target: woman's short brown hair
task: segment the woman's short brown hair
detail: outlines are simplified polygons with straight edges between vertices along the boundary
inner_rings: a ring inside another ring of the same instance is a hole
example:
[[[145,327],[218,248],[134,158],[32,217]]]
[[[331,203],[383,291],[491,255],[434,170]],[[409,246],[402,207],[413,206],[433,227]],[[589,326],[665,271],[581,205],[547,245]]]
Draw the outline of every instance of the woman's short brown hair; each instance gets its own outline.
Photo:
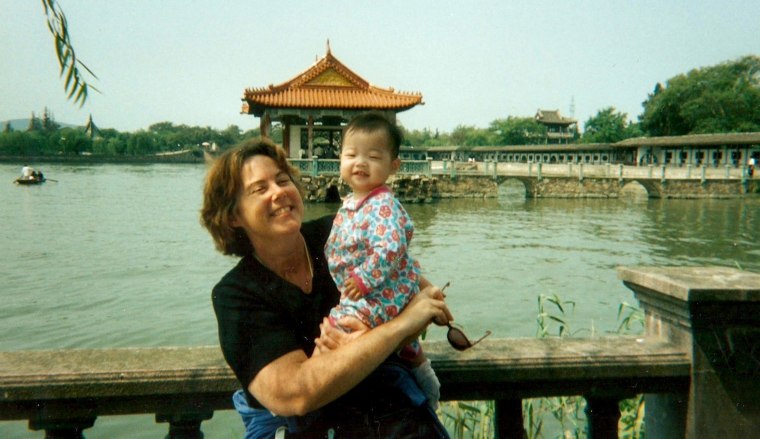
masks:
[[[206,175],[203,193],[203,203],[200,215],[201,223],[210,233],[214,241],[216,249],[226,255],[245,256],[252,253],[253,249],[249,239],[241,228],[233,227],[232,223],[237,214],[238,205],[237,200],[243,185],[242,178],[242,168],[248,158],[258,155],[263,155],[271,158],[281,170],[287,174],[297,187],[302,197],[303,191],[300,181],[300,172],[288,163],[285,151],[267,139],[251,139],[242,142],[226,151],[213,162]]]

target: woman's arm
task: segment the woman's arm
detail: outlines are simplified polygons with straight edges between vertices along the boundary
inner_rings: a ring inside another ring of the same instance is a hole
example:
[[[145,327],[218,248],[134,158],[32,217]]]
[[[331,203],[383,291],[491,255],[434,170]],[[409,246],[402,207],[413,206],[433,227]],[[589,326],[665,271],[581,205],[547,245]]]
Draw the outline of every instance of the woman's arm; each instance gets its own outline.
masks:
[[[441,290],[431,286],[421,291],[398,317],[365,333],[354,340],[333,350],[309,357],[301,350],[291,352],[280,357],[267,365],[255,376],[248,388],[257,400],[274,413],[284,416],[303,415],[319,408],[343,395],[364,379],[390,355],[394,352],[404,340],[419,333],[434,319],[438,321],[448,321],[450,314],[443,300]]]

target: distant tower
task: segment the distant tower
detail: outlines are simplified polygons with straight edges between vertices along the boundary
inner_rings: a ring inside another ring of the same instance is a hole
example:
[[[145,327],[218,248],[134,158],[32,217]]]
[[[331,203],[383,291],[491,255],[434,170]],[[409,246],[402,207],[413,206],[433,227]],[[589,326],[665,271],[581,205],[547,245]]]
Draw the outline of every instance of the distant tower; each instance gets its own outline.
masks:
[[[561,115],[559,110],[545,110],[539,109],[536,114],[535,118],[536,122],[547,127],[547,134],[546,143],[553,144],[569,143],[574,138],[577,124],[577,121],[573,118],[565,117]]]
[[[574,118],[575,114],[575,107],[574,96],[571,96],[571,99],[569,107],[569,113],[571,118]]]
[[[36,131],[41,129],[41,125],[39,119],[37,119],[34,113],[32,111],[31,115],[27,129],[27,131]]]
[[[95,136],[99,130],[97,126],[96,126],[93,121],[92,116],[90,113],[87,123],[85,127],[85,133],[93,140]]]
[[[46,106],[43,112],[41,124],[42,130],[47,132],[51,132],[56,130],[59,126],[54,120],[53,116]]]

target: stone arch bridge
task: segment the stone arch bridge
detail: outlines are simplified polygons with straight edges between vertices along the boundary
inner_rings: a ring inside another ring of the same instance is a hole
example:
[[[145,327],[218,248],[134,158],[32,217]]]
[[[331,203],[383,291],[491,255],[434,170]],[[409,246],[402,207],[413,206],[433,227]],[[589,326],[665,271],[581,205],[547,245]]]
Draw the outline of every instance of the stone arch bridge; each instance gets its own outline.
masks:
[[[644,187],[649,198],[730,198],[760,195],[760,178],[751,178],[744,169],[731,167],[698,167],[599,165],[574,164],[508,163],[485,162],[471,163],[434,162],[429,161],[405,161],[391,184],[396,195],[405,202],[426,202],[441,198],[489,198],[498,196],[500,185],[510,180],[517,180],[524,185],[526,198],[617,198],[625,188],[634,185]],[[294,160],[294,165],[300,169],[308,201],[337,201],[350,190],[339,178],[338,160]]]

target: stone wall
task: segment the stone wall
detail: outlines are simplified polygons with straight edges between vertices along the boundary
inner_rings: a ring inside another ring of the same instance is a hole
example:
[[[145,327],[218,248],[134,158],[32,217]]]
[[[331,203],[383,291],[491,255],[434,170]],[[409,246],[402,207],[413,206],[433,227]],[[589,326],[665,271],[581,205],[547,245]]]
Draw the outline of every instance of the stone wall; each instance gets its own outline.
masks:
[[[586,179],[580,180],[577,178],[542,178],[539,182],[536,178],[528,188],[527,194],[535,198],[617,198],[622,187],[617,179]]]
[[[733,198],[760,193],[760,185],[758,180],[743,181],[736,179],[707,180],[691,179],[685,180],[635,179],[646,189],[649,198],[678,198],[685,199],[708,198]],[[545,177],[540,180],[533,178],[529,179],[519,178],[526,186],[526,192],[529,197],[542,198],[617,198],[625,185],[635,184],[633,180],[620,180],[616,178],[588,178],[580,179],[573,177]]]
[[[498,182],[491,177],[487,176],[457,176],[453,177],[447,176],[439,176],[434,178],[437,191],[435,198],[494,198],[498,197]]]
[[[505,181],[513,178],[522,182],[526,188],[526,196],[530,198],[618,198],[624,186],[639,183],[645,188],[650,198],[724,198],[741,197],[746,195],[755,196],[760,194],[760,179],[741,181],[737,179],[702,181],[698,179],[682,180],[638,179],[634,180],[611,178],[545,177],[540,178],[526,176],[494,178],[490,176],[453,176],[441,175],[433,177],[417,175],[396,175],[390,180],[389,184],[394,193],[403,203],[423,203],[445,198],[498,198],[498,186]],[[350,188],[336,176],[303,176],[302,181],[306,190],[306,200],[313,202],[340,202],[341,198],[350,192]]]
[[[404,203],[425,203],[442,198],[494,198],[498,196],[498,187],[496,181],[489,177],[471,177],[461,176],[452,178],[447,176],[430,177],[421,175],[404,175],[391,177],[389,185],[396,196]],[[315,177],[304,175],[300,178],[306,192],[305,200],[312,202],[339,202],[341,198],[350,193],[350,187],[337,176],[319,176]]]
[[[396,196],[404,203],[421,203],[430,202],[440,197],[437,185],[438,179],[424,176],[415,175],[411,176],[396,176],[391,178],[389,185]],[[305,200],[311,202],[338,202],[351,191],[350,187],[337,176],[320,176],[314,177],[306,175],[300,178],[305,191]]]

